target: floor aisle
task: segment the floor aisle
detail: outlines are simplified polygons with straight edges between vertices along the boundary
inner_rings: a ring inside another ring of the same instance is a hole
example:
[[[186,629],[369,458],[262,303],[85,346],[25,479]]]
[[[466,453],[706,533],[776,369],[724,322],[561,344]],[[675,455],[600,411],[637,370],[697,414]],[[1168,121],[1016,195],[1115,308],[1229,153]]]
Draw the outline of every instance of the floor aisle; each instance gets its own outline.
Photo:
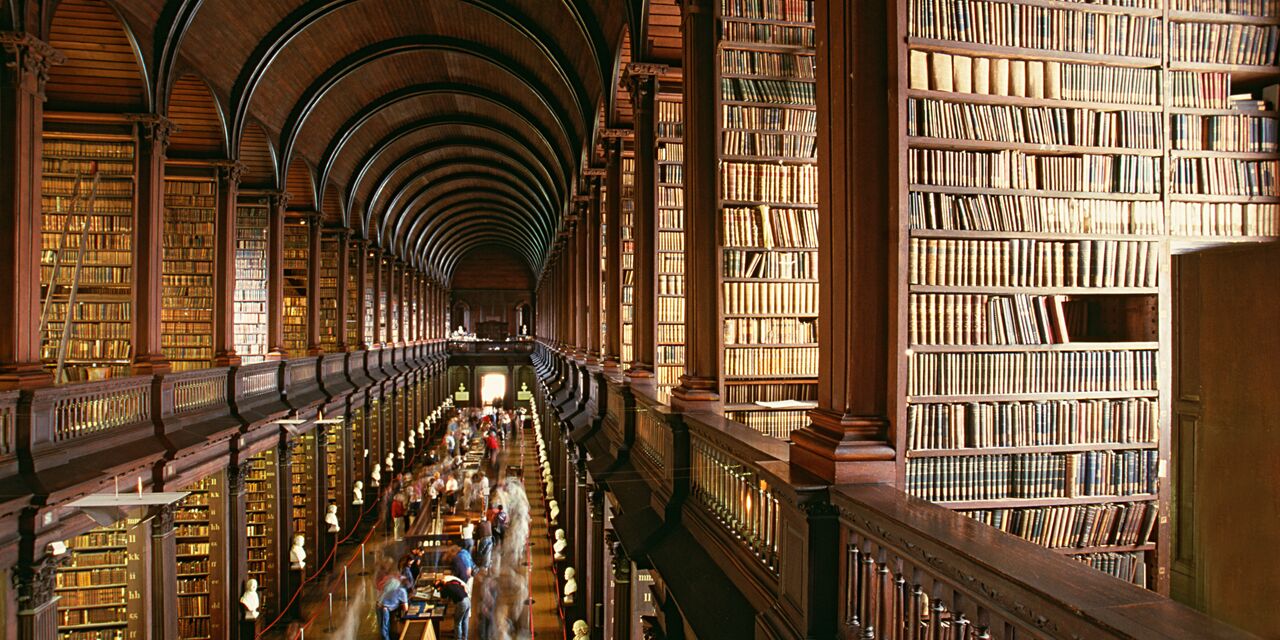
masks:
[[[273,640],[294,640],[300,638],[331,640],[377,640],[373,602],[377,567],[396,562],[406,550],[405,543],[394,540],[379,526],[365,545],[365,572],[361,572],[360,548],[358,544],[340,548],[336,560],[337,569],[310,584],[302,605],[304,621],[311,621],[304,632],[302,623],[281,621],[261,637]],[[528,565],[522,569],[533,604],[521,623],[522,637],[540,640],[564,640],[565,634],[559,616],[557,593],[547,525],[544,492],[538,465],[536,443],[530,428],[512,440],[499,456],[498,464],[486,470],[495,485],[509,466],[520,467],[530,505],[529,545],[526,555]],[[479,622],[479,605],[473,604],[470,640],[481,640]],[[341,566],[351,557],[355,558],[348,571],[347,588],[350,598],[345,602]],[[445,621],[442,639],[451,638],[452,621]],[[357,541],[364,538],[367,529],[362,528],[351,539]],[[461,521],[461,515],[446,520],[446,527]],[[333,617],[329,615],[329,592],[333,593]],[[479,574],[476,583],[478,592],[484,576]]]

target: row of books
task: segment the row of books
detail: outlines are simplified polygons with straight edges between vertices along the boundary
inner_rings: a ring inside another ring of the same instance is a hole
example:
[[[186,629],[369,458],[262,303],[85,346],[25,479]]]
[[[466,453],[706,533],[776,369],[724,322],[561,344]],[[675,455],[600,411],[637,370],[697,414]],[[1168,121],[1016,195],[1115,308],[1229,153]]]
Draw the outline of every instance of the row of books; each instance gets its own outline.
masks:
[[[913,98],[907,101],[908,114],[907,129],[910,136],[1048,145],[1067,145],[1140,149],[1158,149],[1164,144],[1163,114],[1149,111],[1106,111],[1078,108],[977,104]]]
[[[762,434],[782,440],[789,440],[791,433],[808,425],[809,421],[805,411],[725,411],[725,417],[729,420],[743,424]]]
[[[1048,241],[1031,239],[970,240],[914,238],[909,240],[909,282],[913,285],[939,286],[1068,287],[1155,287],[1159,285],[1159,246],[1152,242],[1111,240]]]
[[[132,324],[128,321],[112,321],[110,322],[102,322],[94,327],[94,339],[132,340]],[[63,331],[64,321],[49,321],[45,328],[55,342],[59,339]],[[73,329],[83,321],[77,321],[73,319]],[[49,349],[56,349],[56,344],[44,345]]]
[[[1095,569],[1112,576],[1132,583],[1144,588],[1148,587],[1146,558],[1144,552],[1107,552],[1073,555],[1073,558]]]
[[[661,345],[683,345],[685,341],[684,336],[684,324],[673,324],[660,317],[659,319],[655,334],[657,343]]]
[[[722,0],[720,4],[722,15],[726,17],[734,17],[796,22],[812,22],[814,18],[814,0]]]
[[[1052,296],[1020,294],[1006,295],[966,294],[911,294],[908,301],[908,336],[910,345],[1045,345],[1070,343],[1088,315],[1086,304],[1068,302],[1067,296],[1057,295]]]
[[[725,346],[740,345],[778,345],[811,344],[817,341],[816,322],[793,318],[725,318],[724,323],[724,342]]]
[[[911,228],[919,229],[1082,234],[1114,234],[1159,235],[1165,231],[1164,208],[1161,202],[1152,200],[1109,200],[998,194],[955,194],[912,190],[908,197],[908,215]]]
[[[656,159],[660,162],[683,162],[684,158],[684,148],[683,144],[668,143],[659,146],[657,150]],[[661,136],[679,137],[683,135],[683,124],[675,128],[669,128],[674,125],[666,124],[668,125],[659,125],[660,130],[657,135]],[[667,129],[662,129],[662,127],[670,127]]]
[[[104,302],[100,303],[77,301],[74,312],[71,316],[71,321],[101,322],[110,323],[128,323],[132,320],[131,303],[126,300],[118,302]],[[54,302],[49,304],[50,314],[53,322],[61,323],[68,317],[67,310],[67,302]]]
[[[816,251],[793,251],[739,250],[724,250],[722,265],[722,274],[724,278],[769,280],[818,279],[818,256]]]
[[[656,282],[658,295],[663,296],[683,296],[685,283],[682,275],[659,274]]]
[[[1189,236],[1280,236],[1280,203],[1255,204],[1251,203],[1221,203],[1171,202],[1169,208],[1169,225],[1171,234]]]
[[[1157,400],[1148,398],[981,403],[925,404],[909,405],[907,409],[907,446],[910,451],[981,448],[986,447],[1018,447],[1116,443],[1123,444],[1154,443],[1158,440],[1160,408]]]
[[[803,81],[740,78],[721,78],[722,99],[729,101],[753,102],[800,106],[814,106],[816,102],[816,83]]]
[[[721,196],[726,200],[739,201],[752,201],[793,204],[817,204],[817,166],[812,164],[794,165],[776,165],[741,162],[722,162],[719,171]]]
[[[816,111],[803,109],[725,104],[722,108],[721,125],[724,130],[740,129],[789,133],[816,133]]]
[[[1275,17],[1280,14],[1280,0],[1169,0],[1171,9],[1179,11],[1194,11],[1258,17]]]
[[[657,235],[657,251],[662,252],[684,252],[684,236],[682,231],[670,231],[662,230]]]
[[[1095,55],[1158,58],[1162,52],[1161,19],[1154,17],[1107,13],[986,0],[910,0],[908,30],[911,37],[935,39],[1008,47],[1087,53]]]
[[[755,207],[725,207],[723,211],[723,244],[727,247],[788,248],[818,248],[818,217],[816,209],[800,209],[760,205]]]
[[[106,568],[81,571],[60,571],[56,576],[55,586],[59,588],[80,587],[126,582],[128,573],[124,567]]]
[[[122,626],[126,624],[128,612],[127,607],[107,605],[81,609],[62,609],[58,611],[57,623],[59,627],[71,627],[89,625],[111,625],[118,624]],[[105,638],[113,639],[117,636],[113,631],[111,636],[91,635],[87,636],[96,640]],[[90,635],[95,632],[82,632]],[[66,636],[59,634],[59,639]]]
[[[1173,61],[1238,65],[1254,65],[1275,66],[1279,61],[1277,55],[1280,50],[1280,27],[1273,25],[1233,24],[1171,21],[1169,25],[1170,35],[1169,39],[1170,57]]]
[[[679,164],[659,164],[657,168],[657,176],[658,180],[661,185],[679,185],[683,184],[683,166]]]
[[[818,307],[818,283],[770,282],[723,282],[724,313],[728,315],[745,315],[766,314],[808,316],[816,316]]]
[[[42,248],[53,249],[60,245],[58,240],[62,237],[62,246],[77,247],[83,230],[88,229],[90,242],[117,242],[114,238],[109,240],[100,234],[105,234],[110,236],[123,235],[124,239],[119,241],[127,244],[131,242],[130,236],[133,226],[131,216],[115,215],[75,216],[55,214],[51,203],[45,203],[43,207],[44,211],[42,218]],[[71,223],[70,231],[63,239],[62,232],[67,229],[67,222]],[[101,247],[122,249],[126,247],[113,245]],[[126,205],[126,212],[131,211]]]
[[[43,195],[69,197],[75,194],[78,183],[82,203],[87,207],[90,188],[87,180],[80,178],[45,176],[42,179],[41,191]],[[102,199],[115,198],[131,198],[134,193],[134,186],[132,180],[113,179],[101,179],[94,189],[96,198],[91,212],[102,214],[112,211],[98,207],[98,201]],[[59,213],[64,211],[60,208],[49,210],[45,213]],[[55,199],[55,206],[59,202]]]
[[[1044,155],[1013,150],[983,151],[964,151],[912,148],[909,153],[909,178],[911,183],[942,186],[1043,191],[1105,193],[1152,194],[1159,193],[1161,182],[1161,162],[1159,157],[1116,154]]]
[[[129,248],[129,243],[116,240],[95,240],[85,243],[84,248],[80,250],[78,244],[66,243],[61,250],[64,270],[70,271],[74,264],[74,260],[78,258],[83,261],[84,266],[93,267],[113,266],[120,267],[129,267],[132,263],[133,254]],[[56,248],[41,251],[41,263],[52,265],[55,261],[59,252]],[[92,248],[94,244],[109,244],[111,248],[107,249]],[[53,242],[58,242],[56,237]]]
[[[815,79],[816,67],[814,56],[801,54],[737,49],[725,49],[720,52],[722,72],[728,74],[778,76],[811,80]],[[673,117],[672,122],[680,119]]]
[[[73,333],[66,347],[65,356],[68,360],[81,361],[119,361],[128,360],[131,355],[131,341],[123,339],[111,339],[87,337],[87,335]],[[57,359],[59,343],[61,339],[61,334],[46,333],[46,341],[41,347],[42,359],[52,361]]]
[[[112,161],[68,158],[45,155],[42,159],[42,174],[79,174],[88,179],[95,170],[103,177],[114,176],[133,176],[135,169],[133,161]],[[88,184],[86,183],[81,195],[88,196]]]
[[[975,56],[911,50],[909,56],[909,89],[928,90],[971,94],[1140,105],[1158,105],[1161,99],[1160,75],[1157,69],[1095,65],[1090,64]]]
[[[72,158],[79,158],[89,160],[131,160],[134,156],[134,145],[132,141],[120,141],[116,142],[76,140],[45,136],[43,140],[43,156],[47,157]]]
[[[936,502],[1144,495],[1155,494],[1157,489],[1158,450],[1141,450],[1089,451],[1074,453],[1035,453],[919,458],[908,459],[906,466],[907,493]]]
[[[1206,115],[1174,114],[1170,121],[1173,148],[1183,150],[1209,150],[1231,152],[1274,153],[1280,150],[1280,120],[1273,117],[1260,117],[1248,115]]]
[[[1050,548],[1081,548],[1146,544],[1151,540],[1158,514],[1158,505],[1153,502],[1132,502],[1128,503],[1080,505],[1015,509],[992,509],[961,512],[969,517],[1011,534]]]
[[[1280,196],[1280,186],[1277,182],[1277,177],[1280,173],[1280,160],[1246,160],[1216,157],[1174,158],[1170,181],[1171,191],[1178,194],[1194,194],[1240,196]]]
[[[800,402],[811,403],[817,400],[817,389],[814,383],[805,381],[783,382],[772,382],[764,383],[760,382],[744,383],[736,381],[731,384],[726,384],[722,390],[725,404],[744,404],[760,402]]]
[[[773,156],[798,159],[816,159],[816,136],[804,134],[783,134],[727,130],[722,133],[722,151],[728,155],[754,155]]]
[[[237,207],[236,247],[236,274],[234,298],[234,335],[236,352],[246,364],[263,360],[267,351],[267,318],[266,314],[267,290],[266,274],[267,268],[267,234],[268,212],[265,207]]]
[[[1108,393],[1123,395],[1138,392],[1154,392],[1157,388],[1158,366],[1156,350],[1120,350],[1116,351],[1068,351],[1000,353],[909,353],[908,396],[990,395]]]
[[[722,25],[721,36],[723,44],[757,44],[774,45],[812,49],[815,45],[814,29],[810,26],[795,26],[776,24],[737,22],[727,22]]]
[[[683,224],[684,190],[681,186],[659,185],[657,189],[657,206],[661,209],[659,213],[659,228],[682,228]]]
[[[87,287],[108,285],[127,287],[132,284],[131,267],[123,266],[115,267],[93,266],[81,266],[77,272],[70,260],[64,258],[58,274],[56,285],[70,285],[77,280],[82,289]],[[46,285],[51,284],[53,277],[53,268],[51,262],[41,266],[41,273],[42,283]],[[64,295],[67,291],[59,290],[58,295]]]
[[[723,356],[726,377],[816,377],[818,370],[818,347],[806,347],[783,348],[775,347],[740,347],[726,346]]]
[[[45,229],[61,230],[69,223],[55,219],[70,217],[72,229],[77,231],[83,228],[86,218],[83,214],[90,214],[90,228],[95,231],[97,227],[115,226],[132,227],[133,200],[131,195],[112,197],[98,196],[90,208],[87,198],[75,202],[65,194],[59,195],[43,192],[42,199],[43,224]],[[100,223],[91,219],[96,218],[120,218],[119,220]]]

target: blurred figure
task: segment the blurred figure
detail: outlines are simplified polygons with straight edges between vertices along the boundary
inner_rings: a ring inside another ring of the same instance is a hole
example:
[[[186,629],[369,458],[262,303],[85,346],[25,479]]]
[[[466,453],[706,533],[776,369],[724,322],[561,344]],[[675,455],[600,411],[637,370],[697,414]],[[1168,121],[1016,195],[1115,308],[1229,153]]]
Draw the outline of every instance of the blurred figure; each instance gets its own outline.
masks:
[[[476,555],[475,559],[479,567],[487,569],[490,565],[491,557],[491,552],[493,547],[492,526],[489,520],[481,518],[475,522]]]
[[[393,640],[392,629],[392,617],[397,611],[401,616],[408,611],[408,594],[401,580],[400,576],[393,574],[379,581],[380,587],[377,609],[378,622],[382,640]]]
[[[469,632],[469,621],[471,605],[468,586],[456,576],[448,576],[436,582],[435,587],[444,599],[455,604],[455,639],[460,640],[468,640]]]

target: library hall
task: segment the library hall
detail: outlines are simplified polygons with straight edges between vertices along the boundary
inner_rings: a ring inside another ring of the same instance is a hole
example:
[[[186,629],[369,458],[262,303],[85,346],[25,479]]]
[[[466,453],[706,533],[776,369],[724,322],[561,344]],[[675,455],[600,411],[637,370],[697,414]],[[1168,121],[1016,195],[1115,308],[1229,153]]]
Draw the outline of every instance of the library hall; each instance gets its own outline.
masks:
[[[0,0],[0,640],[1280,640],[1280,0]]]

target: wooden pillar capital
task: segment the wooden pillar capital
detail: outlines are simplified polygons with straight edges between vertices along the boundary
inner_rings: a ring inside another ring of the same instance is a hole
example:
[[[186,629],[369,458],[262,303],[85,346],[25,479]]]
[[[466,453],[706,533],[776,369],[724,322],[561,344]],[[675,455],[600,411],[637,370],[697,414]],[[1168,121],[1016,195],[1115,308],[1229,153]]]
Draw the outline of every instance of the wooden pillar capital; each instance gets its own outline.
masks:
[[[13,88],[35,97],[43,102],[45,98],[45,88],[50,67],[55,64],[63,64],[66,60],[66,56],[49,44],[29,33],[21,32],[0,32],[0,45],[9,60],[7,66],[7,79]]]

